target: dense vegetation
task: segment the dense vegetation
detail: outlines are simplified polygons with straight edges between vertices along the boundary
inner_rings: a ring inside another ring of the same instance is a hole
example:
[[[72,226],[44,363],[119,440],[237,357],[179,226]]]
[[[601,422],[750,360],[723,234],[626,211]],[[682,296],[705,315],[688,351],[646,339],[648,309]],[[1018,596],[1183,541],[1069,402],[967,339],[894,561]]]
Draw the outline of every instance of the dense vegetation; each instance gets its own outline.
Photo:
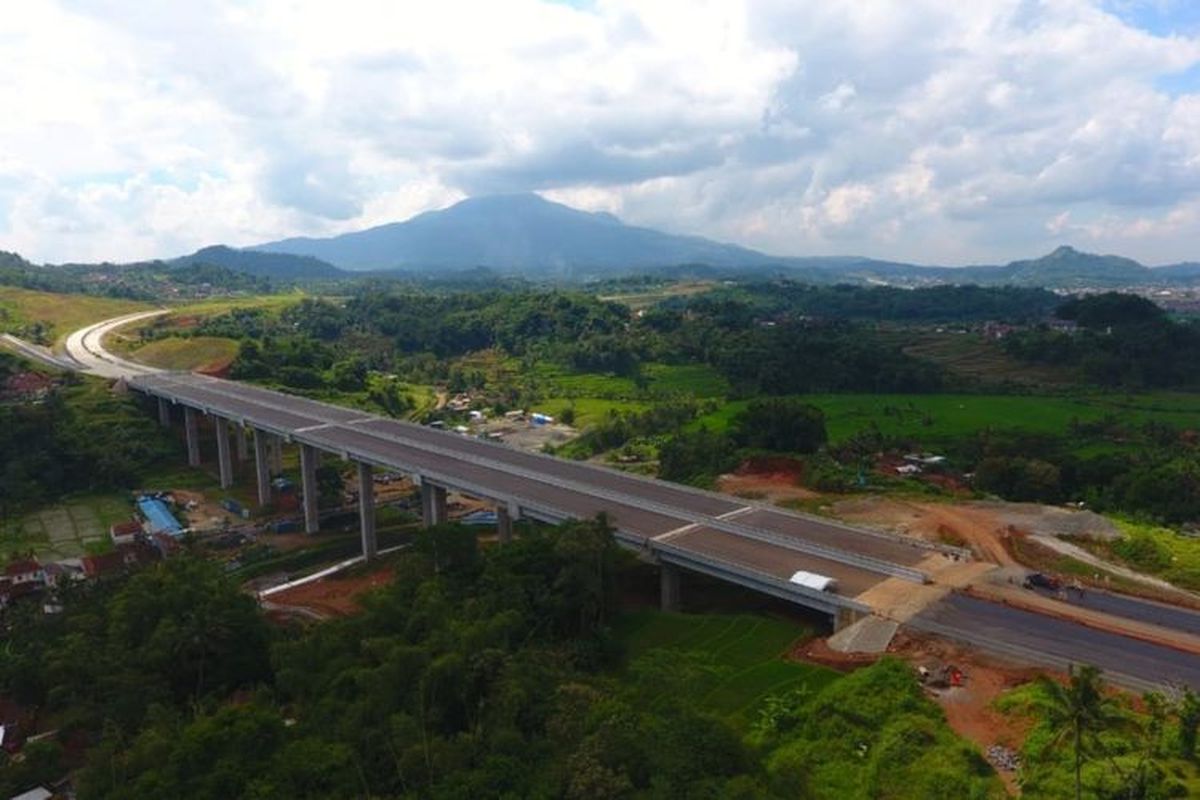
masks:
[[[213,566],[182,556],[124,583],[71,592],[57,618],[23,614],[9,623],[9,657],[0,662],[0,692],[55,715],[63,737],[82,737],[92,745],[78,784],[81,798],[167,797],[192,798],[468,797],[669,798],[681,797],[978,798],[997,796],[997,780],[975,751],[952,735],[905,665],[887,661],[847,678],[770,698],[751,728],[740,728],[706,704],[699,688],[709,682],[714,666],[706,654],[650,649],[628,663],[611,625],[617,618],[615,591],[623,560],[602,520],[530,534],[501,549],[479,551],[471,533],[452,528],[434,529],[396,563],[396,581],[370,599],[362,615],[273,635],[248,599]],[[6,789],[31,776],[27,768],[0,769]],[[37,761],[52,776],[57,753],[50,751]]]
[[[178,445],[131,398],[112,394],[99,384],[68,381],[68,385],[51,392],[42,403],[0,404],[0,453],[5,454],[0,466],[0,527],[23,511],[76,491],[132,488],[155,465],[176,454]],[[0,359],[0,381],[4,372],[6,360]]]
[[[1146,388],[1193,388],[1200,385],[1200,324],[1193,322],[1175,322],[1150,301],[1127,295],[1107,293],[1066,302],[1058,311],[1059,317],[1079,323],[1078,332],[1060,332],[1040,327],[1011,336],[1006,343],[1007,352],[1027,361],[1080,370],[1087,381],[1095,385],[1136,390]]]
[[[70,265],[47,267],[31,264],[15,253],[0,251],[0,285],[4,285],[65,294],[85,294],[141,300],[160,300],[173,294],[187,296],[202,288],[205,295],[211,291],[257,293],[269,292],[273,286],[270,280],[212,264],[198,263],[176,266],[159,261],[123,265],[105,264]]]

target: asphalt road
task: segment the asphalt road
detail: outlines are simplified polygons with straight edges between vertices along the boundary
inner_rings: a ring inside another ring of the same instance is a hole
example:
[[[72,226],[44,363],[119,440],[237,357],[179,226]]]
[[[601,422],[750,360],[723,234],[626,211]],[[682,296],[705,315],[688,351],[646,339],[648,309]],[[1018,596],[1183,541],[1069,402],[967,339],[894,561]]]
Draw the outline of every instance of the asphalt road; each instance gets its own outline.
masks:
[[[1200,635],[1200,612],[1184,608],[1088,588],[1081,593],[1067,589],[1065,596],[1046,590],[1036,590],[1043,596],[1058,599],[1065,603],[1140,622],[1152,624],[1179,631]]]
[[[1106,671],[1159,684],[1186,684],[1200,690],[1200,658],[1182,651],[1086,627],[1076,623],[954,593],[920,614],[914,621],[915,628],[928,621],[960,633],[957,637],[988,651],[1004,654],[1011,648],[1056,659],[1065,659],[1077,664],[1092,664]]]
[[[130,314],[96,323],[74,332],[68,336],[65,345],[66,350],[70,357],[80,364],[84,372],[111,379],[119,379],[162,372],[157,369],[122,359],[108,352],[103,346],[103,337],[113,330],[131,323],[168,313],[166,309]]]

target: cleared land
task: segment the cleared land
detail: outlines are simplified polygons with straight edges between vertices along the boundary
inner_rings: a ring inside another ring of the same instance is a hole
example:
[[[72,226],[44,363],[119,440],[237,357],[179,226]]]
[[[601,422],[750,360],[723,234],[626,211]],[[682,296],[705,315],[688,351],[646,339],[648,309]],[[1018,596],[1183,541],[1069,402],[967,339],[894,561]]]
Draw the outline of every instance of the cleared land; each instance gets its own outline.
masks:
[[[185,338],[173,337],[155,341],[138,348],[132,352],[132,358],[138,362],[165,369],[182,370],[216,371],[227,367],[237,355],[239,345],[236,341],[229,338],[196,336]]]
[[[786,656],[808,632],[792,623],[765,617],[740,615],[692,615],[651,611],[640,611],[627,614],[618,625],[618,632],[626,644],[631,662],[655,649],[676,653],[693,653],[710,669],[699,687],[699,702],[715,712],[744,724],[752,721],[765,697],[805,686],[814,692],[838,678],[838,672],[820,666],[788,660]]]
[[[152,308],[149,304],[137,301],[82,295],[51,293],[6,286],[0,288],[0,330],[14,330],[31,323],[42,322],[51,326],[52,335],[58,340],[77,329],[91,323],[129,313]]]

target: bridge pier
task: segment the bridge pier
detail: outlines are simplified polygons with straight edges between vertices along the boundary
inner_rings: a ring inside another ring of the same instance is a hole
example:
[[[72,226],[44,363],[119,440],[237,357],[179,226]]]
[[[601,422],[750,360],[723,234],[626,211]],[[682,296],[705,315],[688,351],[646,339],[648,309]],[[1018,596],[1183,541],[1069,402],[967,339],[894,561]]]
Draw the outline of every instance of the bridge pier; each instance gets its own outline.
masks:
[[[272,434],[269,440],[270,444],[271,464],[271,470],[273,474],[277,475],[283,472],[282,460],[283,442],[281,437]]]
[[[169,401],[164,398],[158,398],[158,414],[159,422],[162,427],[170,427],[171,422],[170,405]]]
[[[312,445],[300,444],[300,457],[303,503],[305,522],[305,533],[314,535],[319,529],[318,498],[318,489],[316,476],[318,452]]]
[[[513,534],[514,515],[508,504],[498,505],[496,509],[497,519],[497,527],[498,539],[500,543],[505,544],[511,541]]]
[[[213,417],[213,421],[216,435],[220,484],[222,489],[229,488],[233,482],[233,472],[230,448],[228,420],[221,417]]]
[[[431,484],[422,479],[420,483],[421,491],[422,525],[427,528],[446,522],[448,518],[446,504],[447,492],[445,488]]]
[[[660,564],[660,603],[662,611],[678,611],[681,605],[680,574],[678,567],[668,564]]]
[[[373,471],[372,466],[362,462],[357,462],[358,473],[359,507],[362,545],[364,560],[371,561],[377,554],[377,547]]]
[[[190,467],[199,467],[201,462],[198,431],[197,413],[195,409],[186,405],[184,410],[185,424],[185,431],[187,451],[187,462]]]
[[[236,447],[236,457],[239,462],[245,462],[248,458],[248,450],[246,436],[246,431],[244,426],[237,426],[234,430],[234,436]]]
[[[258,493],[258,501],[260,506],[266,506],[270,504],[271,500],[270,474],[268,460],[268,434],[258,429],[253,429],[256,477]]]

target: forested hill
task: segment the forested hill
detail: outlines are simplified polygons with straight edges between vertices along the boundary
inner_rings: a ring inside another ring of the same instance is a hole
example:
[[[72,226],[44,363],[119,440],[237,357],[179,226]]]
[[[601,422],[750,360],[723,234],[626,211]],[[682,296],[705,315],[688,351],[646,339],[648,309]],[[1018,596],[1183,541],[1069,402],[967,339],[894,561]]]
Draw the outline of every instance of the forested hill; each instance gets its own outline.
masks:
[[[331,264],[316,258],[282,253],[272,253],[236,249],[221,245],[202,248],[191,255],[174,259],[171,263],[178,266],[199,265],[223,267],[233,271],[261,277],[284,280],[338,279],[346,276],[344,272]]]

